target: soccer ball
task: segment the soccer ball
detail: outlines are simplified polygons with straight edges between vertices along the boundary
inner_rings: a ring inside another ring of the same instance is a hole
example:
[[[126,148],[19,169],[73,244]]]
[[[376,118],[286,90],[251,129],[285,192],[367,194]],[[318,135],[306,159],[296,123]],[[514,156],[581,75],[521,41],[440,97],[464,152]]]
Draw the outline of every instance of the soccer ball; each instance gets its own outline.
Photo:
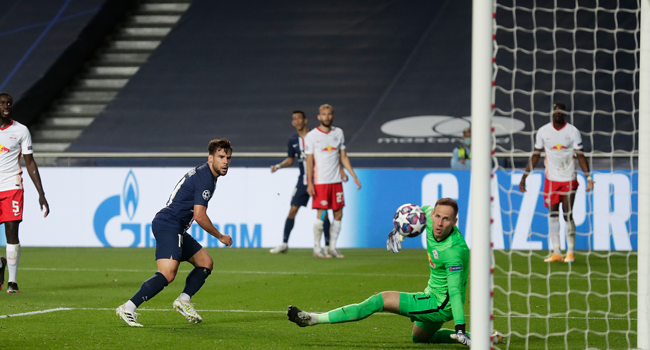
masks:
[[[405,204],[399,207],[395,213],[393,220],[394,227],[402,236],[409,237],[415,237],[421,234],[424,230],[426,226],[426,215],[419,205],[410,204]]]

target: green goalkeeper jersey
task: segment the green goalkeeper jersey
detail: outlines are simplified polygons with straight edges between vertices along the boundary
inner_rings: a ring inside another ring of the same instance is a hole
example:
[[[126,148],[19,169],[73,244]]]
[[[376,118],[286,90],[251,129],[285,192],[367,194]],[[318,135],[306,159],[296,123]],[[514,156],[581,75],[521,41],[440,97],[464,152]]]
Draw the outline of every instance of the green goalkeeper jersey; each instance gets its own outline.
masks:
[[[433,206],[425,206],[421,208],[426,212],[427,222],[426,229],[427,249],[430,271],[430,277],[425,293],[434,296],[438,302],[438,305],[442,305],[447,300],[445,308],[451,307],[453,317],[455,324],[465,324],[464,309],[465,298],[469,268],[469,250],[465,241],[458,228],[454,226],[453,230],[447,238],[438,243],[434,238],[431,216],[434,208]]]

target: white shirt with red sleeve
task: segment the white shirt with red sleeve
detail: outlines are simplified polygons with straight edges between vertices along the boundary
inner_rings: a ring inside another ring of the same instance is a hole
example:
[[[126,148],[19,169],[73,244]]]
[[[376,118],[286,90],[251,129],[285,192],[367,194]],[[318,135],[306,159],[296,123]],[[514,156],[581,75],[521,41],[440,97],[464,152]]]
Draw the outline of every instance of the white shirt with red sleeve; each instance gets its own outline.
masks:
[[[305,138],[305,154],[312,154],[314,158],[313,177],[314,184],[319,184],[342,183],[340,172],[340,150],[345,149],[344,136],[343,130],[337,127],[332,127],[328,133],[323,132],[319,126],[309,132]]]
[[[27,127],[12,119],[11,124],[4,128],[0,128],[0,191],[5,191],[17,189],[22,189],[22,170],[19,164],[21,154],[33,154],[31,136]]]
[[[568,123],[559,129],[555,129],[552,122],[541,127],[537,133],[535,145],[535,149],[543,149],[545,153],[546,178],[552,181],[563,182],[571,181],[576,179],[576,172],[574,155],[576,150],[582,150],[583,146],[580,131],[574,126]]]

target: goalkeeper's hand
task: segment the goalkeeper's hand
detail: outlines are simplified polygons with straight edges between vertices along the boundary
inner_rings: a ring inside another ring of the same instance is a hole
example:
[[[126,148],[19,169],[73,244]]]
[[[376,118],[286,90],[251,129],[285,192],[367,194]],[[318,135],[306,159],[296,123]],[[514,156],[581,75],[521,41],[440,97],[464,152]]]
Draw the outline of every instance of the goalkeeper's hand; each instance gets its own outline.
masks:
[[[450,335],[450,337],[460,343],[469,347],[470,347],[471,343],[471,341],[467,334],[465,332],[465,324],[460,324],[455,326],[456,330],[456,334],[454,334]]]
[[[401,242],[403,238],[399,233],[398,231],[394,229],[390,232],[388,236],[386,246],[387,244],[387,249],[388,251],[392,251],[394,253],[398,253],[402,247],[401,246]]]

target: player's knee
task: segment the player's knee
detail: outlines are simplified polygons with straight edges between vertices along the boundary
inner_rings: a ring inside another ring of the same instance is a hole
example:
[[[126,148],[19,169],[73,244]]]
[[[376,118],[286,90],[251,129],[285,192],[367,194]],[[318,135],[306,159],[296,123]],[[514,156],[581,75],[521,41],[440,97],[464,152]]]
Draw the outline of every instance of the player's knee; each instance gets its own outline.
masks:
[[[412,339],[413,343],[428,343],[428,340],[423,339],[418,337],[414,334],[412,334]]]
[[[174,280],[176,276],[176,271],[160,271],[160,272],[167,280],[168,284],[174,281]]]

